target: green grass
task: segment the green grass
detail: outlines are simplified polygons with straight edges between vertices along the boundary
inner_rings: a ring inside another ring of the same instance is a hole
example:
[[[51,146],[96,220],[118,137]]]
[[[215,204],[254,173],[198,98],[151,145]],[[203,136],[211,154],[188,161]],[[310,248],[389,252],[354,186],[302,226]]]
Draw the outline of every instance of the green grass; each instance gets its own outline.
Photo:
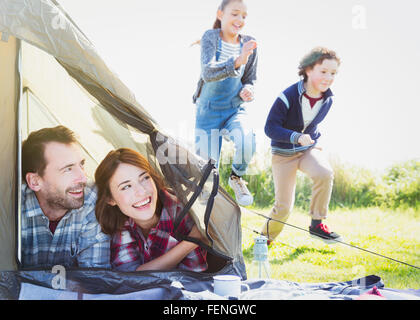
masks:
[[[314,282],[347,281],[373,274],[381,277],[386,287],[400,289],[420,289],[420,270],[341,244],[328,245],[318,240],[311,238],[307,232],[286,225],[281,233],[269,248],[269,256],[271,268],[271,278],[276,279],[300,282]],[[365,209],[337,209],[329,212],[326,222],[330,229],[337,232],[344,238],[344,242],[420,267],[420,212],[413,209],[398,211],[387,210],[378,208],[369,208]],[[264,218],[244,211],[242,215],[242,245],[245,262],[248,272],[252,263],[253,239],[258,235],[248,229],[259,231],[264,222]],[[307,229],[311,218],[302,209],[295,209],[289,218],[288,223]],[[268,216],[270,209],[251,209]]]

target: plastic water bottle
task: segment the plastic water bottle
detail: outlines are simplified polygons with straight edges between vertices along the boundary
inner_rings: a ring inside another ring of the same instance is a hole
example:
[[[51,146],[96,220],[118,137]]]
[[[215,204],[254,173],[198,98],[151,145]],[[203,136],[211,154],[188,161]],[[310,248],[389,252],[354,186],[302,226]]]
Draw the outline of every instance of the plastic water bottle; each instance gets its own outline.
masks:
[[[253,260],[248,273],[248,279],[265,279],[270,278],[271,268],[268,259],[268,254],[267,237],[260,235],[254,239]]]

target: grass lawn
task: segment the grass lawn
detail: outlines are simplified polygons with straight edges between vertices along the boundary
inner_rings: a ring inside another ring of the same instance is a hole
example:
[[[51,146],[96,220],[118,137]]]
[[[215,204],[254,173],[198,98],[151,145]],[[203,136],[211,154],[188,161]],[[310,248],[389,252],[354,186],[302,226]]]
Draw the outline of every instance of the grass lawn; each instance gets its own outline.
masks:
[[[286,225],[281,233],[269,248],[269,257],[271,268],[271,278],[299,282],[316,282],[347,281],[373,274],[381,277],[386,287],[400,289],[420,289],[420,270],[341,244],[328,245],[319,240],[311,238],[307,232]],[[330,229],[340,234],[344,242],[420,267],[420,213],[413,210],[395,211],[376,208],[364,209],[341,209],[330,211],[326,222]],[[243,210],[242,217],[242,246],[246,265],[248,270],[252,262],[253,250],[253,239],[258,235],[248,229],[259,231],[264,222],[264,218]],[[296,226],[307,229],[310,221],[308,214],[296,208],[287,222]],[[258,209],[252,210],[268,216],[270,209]]]

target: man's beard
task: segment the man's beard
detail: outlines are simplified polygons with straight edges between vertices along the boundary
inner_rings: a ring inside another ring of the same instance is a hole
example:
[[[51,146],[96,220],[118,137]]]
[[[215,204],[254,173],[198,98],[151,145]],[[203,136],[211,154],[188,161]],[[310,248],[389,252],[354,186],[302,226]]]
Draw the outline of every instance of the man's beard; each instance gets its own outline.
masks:
[[[84,189],[83,191],[83,196],[79,198],[74,198],[67,193],[69,192],[83,188],[85,188],[86,184],[79,184],[79,185],[67,188],[63,194],[57,190],[49,192],[47,196],[46,200],[48,204],[51,208],[71,210],[74,209],[78,209],[82,207],[84,203]]]

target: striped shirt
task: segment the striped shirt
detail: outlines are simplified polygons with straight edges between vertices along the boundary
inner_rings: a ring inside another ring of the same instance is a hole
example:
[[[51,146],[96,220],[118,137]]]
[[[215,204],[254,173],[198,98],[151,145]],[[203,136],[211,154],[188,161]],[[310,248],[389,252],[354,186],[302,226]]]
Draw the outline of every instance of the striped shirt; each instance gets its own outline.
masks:
[[[81,208],[71,210],[60,220],[54,233],[49,229],[49,221],[40,207],[35,194],[26,184],[22,184],[22,212],[21,216],[22,264],[23,268],[41,267],[42,268],[50,268],[55,265],[61,265],[65,267],[75,267],[110,268],[110,237],[101,232],[101,228],[96,219],[95,214],[95,205],[97,197],[96,188],[92,186],[85,187],[84,204]]]
[[[254,49],[253,53],[249,57],[247,64],[236,69],[234,61],[237,59],[232,57],[226,61],[222,62],[218,59],[221,52],[221,46],[220,28],[216,29],[208,29],[203,35],[200,42],[201,50],[201,56],[200,60],[201,68],[200,76],[197,85],[196,89],[193,95],[193,104],[197,103],[197,99],[200,97],[204,84],[208,82],[223,80],[232,77],[241,77],[241,81],[244,86],[250,87],[255,85],[257,79],[258,49]],[[240,48],[244,42],[245,43],[251,40],[256,40],[252,37],[247,35],[239,35],[240,39]]]
[[[219,49],[220,55],[218,60],[219,62],[223,62],[227,61],[230,57],[234,57],[235,60],[240,54],[241,52],[241,45],[239,44],[234,44],[226,42],[222,40],[221,43],[221,48]]]
[[[162,255],[177,245],[181,240],[177,239],[174,228],[173,220],[181,212],[183,208],[182,204],[175,197],[165,191],[164,196],[163,207],[158,225],[151,229],[146,240],[141,230],[137,225],[132,218],[127,219],[122,231],[114,235],[111,242],[111,260],[112,268],[121,271],[135,271],[137,267]],[[197,247],[186,256],[179,264],[176,268],[193,271],[205,271],[207,267],[206,257],[207,253],[203,248]],[[193,220],[187,214],[178,227],[177,232],[181,235],[188,235],[194,224]]]

